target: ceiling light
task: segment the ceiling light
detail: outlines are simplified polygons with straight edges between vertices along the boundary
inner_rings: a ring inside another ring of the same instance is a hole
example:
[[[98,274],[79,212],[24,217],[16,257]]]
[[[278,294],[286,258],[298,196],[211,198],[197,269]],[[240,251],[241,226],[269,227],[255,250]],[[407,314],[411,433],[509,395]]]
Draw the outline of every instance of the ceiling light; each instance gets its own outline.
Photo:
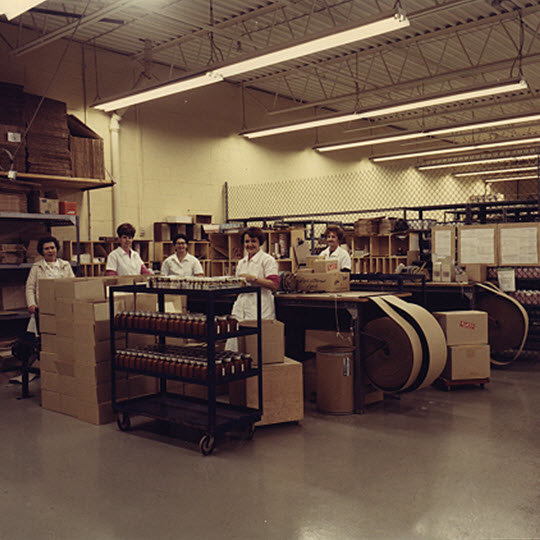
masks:
[[[7,19],[10,20],[27,11],[33,7],[41,3],[44,0],[2,0],[0,3],[0,15],[5,14]]]
[[[532,180],[539,178],[538,177],[537,175],[530,175],[528,176],[521,176],[513,177],[501,178],[487,179],[483,181],[486,183],[506,182],[511,181]]]
[[[512,118],[495,120],[477,123],[419,132],[410,133],[352,142],[326,145],[313,148],[320,152],[325,152],[387,143],[448,134],[453,134],[467,131],[485,129],[505,125],[512,125],[529,122],[540,121],[540,114],[536,114]]]
[[[222,81],[223,79],[215,74],[210,72],[191,78],[185,79],[159,86],[115,98],[99,104],[93,105],[94,108],[108,112],[118,109],[174,94],[215,83]]]
[[[492,148],[499,148],[527,144],[531,144],[540,142],[540,137],[533,137],[531,138],[517,139],[491,143],[484,143],[457,147],[453,147],[415,152],[411,153],[383,156],[371,158],[373,162],[380,162],[407,159],[432,155],[439,155],[463,152],[469,152],[482,150]]]
[[[511,156],[492,158],[485,158],[476,160],[442,163],[421,165],[417,166],[417,170],[433,170],[438,169],[459,167],[473,165],[492,163],[496,163],[512,161],[526,161],[540,158],[540,154],[528,154],[526,155]]]
[[[454,177],[468,177],[473,176],[494,174],[515,172],[530,171],[539,169],[537,166],[530,166],[528,167],[512,168],[504,169],[492,170],[494,169],[488,170],[484,170],[480,171],[459,173],[454,173]]]
[[[303,56],[320,52],[325,50],[372,37],[409,26],[409,21],[403,13],[398,12],[379,20],[317,38],[283,49],[270,52],[217,68],[200,76],[189,79],[181,79],[144,90],[130,93],[92,106],[105,111],[110,111],[185,91],[191,89],[221,81],[225,78],[229,77]]]
[[[462,92],[437,96],[417,101],[409,102],[378,109],[325,118],[277,127],[241,133],[242,136],[250,139],[291,132],[330,125],[348,122],[361,119],[365,119],[394,114],[427,107],[446,104],[459,101],[464,101],[476,98],[527,89],[527,85],[526,81],[520,80],[492,86],[479,88]]]

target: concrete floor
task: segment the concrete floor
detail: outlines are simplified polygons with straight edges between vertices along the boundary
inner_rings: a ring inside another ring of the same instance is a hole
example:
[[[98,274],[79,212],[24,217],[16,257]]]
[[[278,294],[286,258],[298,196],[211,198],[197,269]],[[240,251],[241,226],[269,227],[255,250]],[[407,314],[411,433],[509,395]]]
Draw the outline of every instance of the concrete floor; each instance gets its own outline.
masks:
[[[280,539],[316,540],[321,539],[540,539],[540,421],[540,363],[534,361],[495,371],[487,388],[458,389],[447,392],[429,388],[370,407],[366,415],[332,417],[317,413],[311,403],[306,405],[306,419],[298,425],[280,425],[257,429],[253,441],[223,440],[210,457],[202,457],[195,444],[161,434],[155,423],[134,417],[132,433],[120,432],[114,424],[97,427],[39,407],[39,382],[31,383],[36,397],[22,401],[15,399],[21,388],[8,384],[5,376],[0,379],[0,462],[0,537],[4,539]]]

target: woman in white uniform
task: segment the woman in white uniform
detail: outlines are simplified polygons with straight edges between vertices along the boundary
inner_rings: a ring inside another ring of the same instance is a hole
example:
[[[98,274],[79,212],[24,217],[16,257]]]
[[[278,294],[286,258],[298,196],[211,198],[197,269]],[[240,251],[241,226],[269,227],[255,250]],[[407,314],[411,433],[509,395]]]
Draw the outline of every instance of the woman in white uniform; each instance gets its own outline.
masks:
[[[161,267],[161,273],[166,276],[173,275],[185,277],[198,276],[202,276],[204,275],[202,267],[198,259],[189,253],[188,252],[188,241],[186,235],[182,234],[179,234],[174,237],[173,242],[175,253],[167,258],[166,258]]]
[[[136,230],[130,223],[123,223],[117,229],[117,233],[120,240],[120,246],[114,250],[108,255],[106,265],[106,275],[127,275],[152,274],[152,271],[145,266],[139,254],[131,248]]]
[[[344,241],[344,235],[343,231],[339,226],[333,225],[329,225],[326,230],[324,235],[329,246],[319,254],[326,259],[338,259],[338,270],[340,271],[351,272],[351,259],[349,254],[341,245]]]
[[[249,285],[261,287],[261,319],[275,319],[275,313],[273,293],[279,286],[279,278],[277,261],[270,255],[261,249],[265,241],[265,237],[261,229],[257,227],[249,227],[242,235],[242,241],[247,255],[239,261],[236,271],[236,276],[245,278]],[[248,293],[239,295],[232,308],[232,315],[239,320],[251,320],[257,318],[256,293]]]
[[[57,257],[58,251],[60,247],[59,242],[53,235],[39,239],[37,249],[39,254],[44,258],[35,262],[31,268],[26,283],[25,291],[28,310],[32,316],[28,325],[27,331],[37,334],[36,316],[39,304],[39,280],[44,279],[53,279],[71,277],[75,277],[70,263]]]

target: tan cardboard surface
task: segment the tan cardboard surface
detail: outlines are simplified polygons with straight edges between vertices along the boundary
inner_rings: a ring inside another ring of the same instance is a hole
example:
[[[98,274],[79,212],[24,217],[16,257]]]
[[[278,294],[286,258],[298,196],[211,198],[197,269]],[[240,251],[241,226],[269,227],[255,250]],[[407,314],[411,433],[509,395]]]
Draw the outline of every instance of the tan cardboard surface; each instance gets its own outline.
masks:
[[[459,310],[457,311],[434,312],[433,314],[441,326],[445,335],[448,346],[470,344],[488,344],[488,326],[487,313],[482,311],[468,310]]]
[[[488,378],[490,377],[490,349],[489,345],[458,345],[448,347],[448,353],[447,362],[444,370],[442,376],[450,380],[470,380]]]
[[[284,330],[284,324],[276,320],[261,320],[261,327],[262,349],[263,360],[263,364],[278,363],[283,362],[285,353]],[[250,354],[255,364],[258,360],[257,347],[257,335],[250,335],[238,339],[239,351]],[[256,327],[258,321],[241,321],[240,326]]]

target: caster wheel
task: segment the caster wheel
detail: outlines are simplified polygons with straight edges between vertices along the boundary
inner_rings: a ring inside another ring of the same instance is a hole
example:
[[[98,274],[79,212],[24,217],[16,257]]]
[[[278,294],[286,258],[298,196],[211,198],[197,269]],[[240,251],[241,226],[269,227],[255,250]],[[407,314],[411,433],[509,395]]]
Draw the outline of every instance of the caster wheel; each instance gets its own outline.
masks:
[[[212,435],[206,434],[201,438],[199,444],[199,448],[201,452],[204,456],[210,455],[213,451],[215,447],[215,439]]]
[[[252,440],[254,435],[255,429],[255,428],[254,424],[251,424],[245,428],[244,433],[243,435],[245,440]]]
[[[122,431],[126,431],[130,430],[131,426],[130,418],[128,413],[123,412],[119,412],[118,414],[117,412],[117,424],[120,430]]]

